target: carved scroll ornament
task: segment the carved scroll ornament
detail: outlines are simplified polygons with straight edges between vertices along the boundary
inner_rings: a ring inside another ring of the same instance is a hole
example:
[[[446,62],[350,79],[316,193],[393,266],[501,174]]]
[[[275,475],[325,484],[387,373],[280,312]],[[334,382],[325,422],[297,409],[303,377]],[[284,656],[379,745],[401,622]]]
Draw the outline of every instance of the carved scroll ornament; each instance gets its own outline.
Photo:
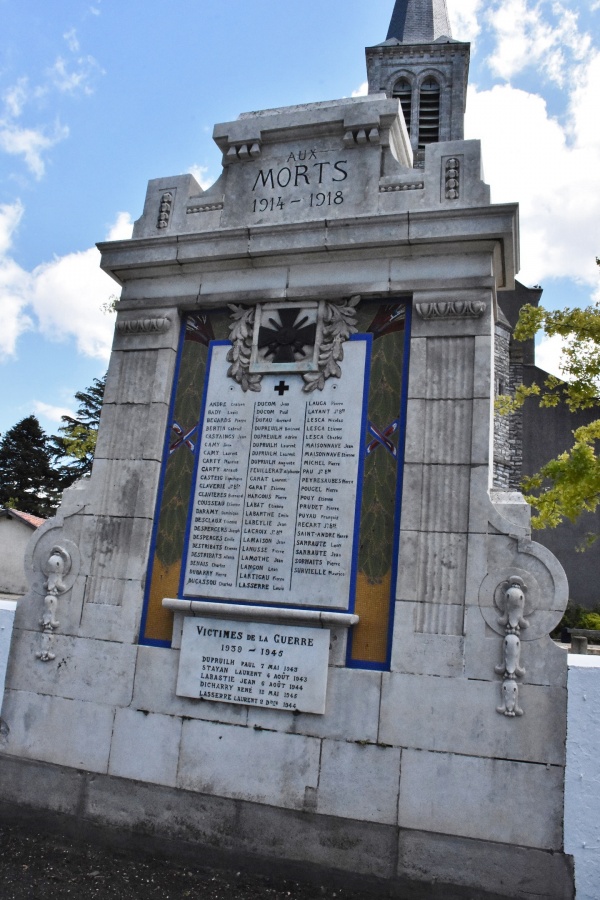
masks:
[[[44,601],[44,612],[40,623],[42,630],[41,650],[36,653],[36,658],[44,662],[55,660],[55,655],[52,651],[54,635],[60,624],[56,617],[59,596],[68,589],[63,580],[71,569],[71,557],[67,550],[63,547],[56,545],[52,549],[46,563],[47,580],[45,584],[46,594]]]
[[[496,607],[502,613],[496,622],[505,629],[505,635],[503,646],[503,661],[495,667],[495,672],[502,676],[501,695],[501,705],[497,707],[497,712],[509,717],[522,716],[523,712],[519,705],[519,685],[517,680],[525,675],[526,671],[520,664],[521,642],[520,637],[521,629],[529,628],[529,622],[525,617],[527,586],[521,577],[514,575],[497,587],[494,598]]]

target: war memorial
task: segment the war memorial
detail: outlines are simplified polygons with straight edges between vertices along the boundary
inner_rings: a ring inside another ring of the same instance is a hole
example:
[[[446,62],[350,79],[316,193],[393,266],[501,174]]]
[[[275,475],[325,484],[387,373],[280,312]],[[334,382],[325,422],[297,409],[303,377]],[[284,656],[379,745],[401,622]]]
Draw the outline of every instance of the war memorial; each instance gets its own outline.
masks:
[[[529,509],[520,494],[493,486],[495,338],[499,294],[513,289],[519,249],[517,204],[492,205],[482,174],[480,143],[462,138],[470,45],[452,39],[443,0],[397,0],[386,41],[367,49],[368,96],[246,113],[213,129],[224,160],[221,178],[204,192],[191,175],[152,179],[131,240],[100,244],[103,267],[122,287],[93,473],[65,493],[58,515],[35,533],[25,561],[31,590],[18,604],[2,708],[0,799],[2,810],[26,808],[57,821],[126,832],[196,849],[203,860],[286,864],[291,872],[330,871],[377,883],[394,896],[573,897],[572,864],[563,847],[567,661],[549,637],[568,600],[566,577],[555,557],[530,538]]]

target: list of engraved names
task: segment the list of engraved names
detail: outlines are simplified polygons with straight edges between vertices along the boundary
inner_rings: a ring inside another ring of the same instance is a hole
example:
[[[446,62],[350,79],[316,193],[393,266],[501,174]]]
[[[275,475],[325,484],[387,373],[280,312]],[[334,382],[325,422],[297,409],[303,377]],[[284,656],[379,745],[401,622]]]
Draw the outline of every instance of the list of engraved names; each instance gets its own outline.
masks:
[[[227,376],[227,346],[213,344],[186,561],[184,594],[190,596],[347,608],[350,589],[357,495],[366,348],[364,340],[346,343],[342,378],[328,380],[324,390],[305,394],[300,375],[264,375],[260,392],[245,392]]]

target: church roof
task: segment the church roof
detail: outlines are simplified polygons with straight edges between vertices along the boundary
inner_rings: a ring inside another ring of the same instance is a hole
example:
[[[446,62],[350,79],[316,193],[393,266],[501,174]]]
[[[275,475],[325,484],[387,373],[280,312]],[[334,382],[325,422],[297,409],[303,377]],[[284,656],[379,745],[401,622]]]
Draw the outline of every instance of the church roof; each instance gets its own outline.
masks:
[[[402,44],[425,43],[431,43],[443,37],[450,38],[451,32],[446,5],[446,0],[396,0],[387,36],[387,42],[394,38]]]

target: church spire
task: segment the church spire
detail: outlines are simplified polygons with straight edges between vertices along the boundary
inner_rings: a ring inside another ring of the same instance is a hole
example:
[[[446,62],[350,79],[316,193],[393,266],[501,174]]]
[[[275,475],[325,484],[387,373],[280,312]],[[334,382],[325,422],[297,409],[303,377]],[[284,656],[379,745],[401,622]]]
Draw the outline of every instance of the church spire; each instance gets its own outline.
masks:
[[[442,37],[451,37],[451,32],[446,5],[446,0],[396,0],[386,40],[395,39],[404,44],[432,43]]]
[[[386,41],[366,50],[369,93],[383,92],[399,101],[413,150],[414,166],[423,165],[427,145],[440,142],[463,140],[464,130],[464,117],[469,61],[469,44],[457,41],[452,38],[445,0],[396,0],[393,11]]]

